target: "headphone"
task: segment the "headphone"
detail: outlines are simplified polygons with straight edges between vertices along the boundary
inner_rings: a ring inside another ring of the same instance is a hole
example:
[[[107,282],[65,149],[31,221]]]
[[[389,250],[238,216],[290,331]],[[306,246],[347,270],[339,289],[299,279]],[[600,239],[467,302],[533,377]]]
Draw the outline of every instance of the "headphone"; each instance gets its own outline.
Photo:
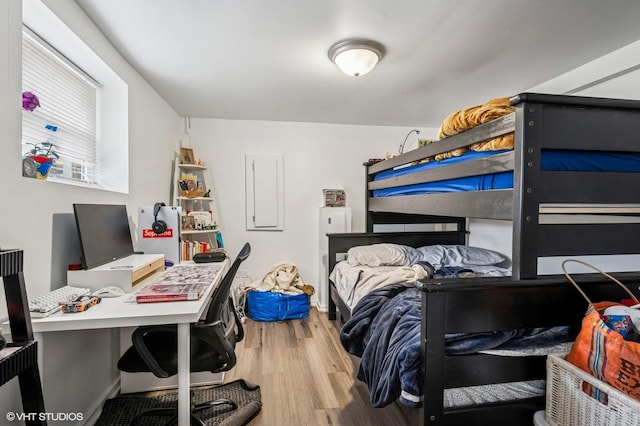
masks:
[[[151,227],[154,233],[161,234],[167,231],[167,226],[166,222],[157,218],[159,212],[161,207],[165,206],[165,203],[155,203],[153,209],[154,221]]]

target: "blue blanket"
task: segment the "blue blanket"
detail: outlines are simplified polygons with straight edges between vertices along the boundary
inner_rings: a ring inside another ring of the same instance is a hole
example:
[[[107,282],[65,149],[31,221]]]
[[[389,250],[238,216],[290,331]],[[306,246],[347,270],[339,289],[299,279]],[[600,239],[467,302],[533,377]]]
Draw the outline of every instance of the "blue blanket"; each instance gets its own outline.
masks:
[[[353,310],[351,318],[342,327],[340,334],[342,344],[348,352],[361,358],[357,378],[368,385],[372,405],[377,408],[385,406],[397,400],[410,407],[421,407],[423,378],[421,369],[422,359],[420,344],[421,316],[421,293],[418,289],[401,285],[390,285],[374,291],[362,298]],[[445,336],[446,353],[451,355],[472,353],[483,350],[498,349],[520,349],[553,344],[570,340],[574,337],[569,327],[546,328],[467,334],[450,334]]]

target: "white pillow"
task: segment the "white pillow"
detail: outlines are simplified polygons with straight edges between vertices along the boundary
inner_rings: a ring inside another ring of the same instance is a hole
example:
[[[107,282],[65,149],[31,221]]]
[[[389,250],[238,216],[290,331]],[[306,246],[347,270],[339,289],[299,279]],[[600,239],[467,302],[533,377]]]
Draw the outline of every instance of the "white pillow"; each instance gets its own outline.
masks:
[[[352,247],[348,250],[347,257],[347,262],[353,266],[368,266],[372,267],[383,266],[407,266],[412,265],[421,259],[421,255],[414,247],[388,243]]]
[[[481,248],[461,245],[432,245],[414,249],[419,252],[422,260],[428,262],[434,266],[458,266],[481,265],[495,265],[503,262],[507,258],[498,252]]]

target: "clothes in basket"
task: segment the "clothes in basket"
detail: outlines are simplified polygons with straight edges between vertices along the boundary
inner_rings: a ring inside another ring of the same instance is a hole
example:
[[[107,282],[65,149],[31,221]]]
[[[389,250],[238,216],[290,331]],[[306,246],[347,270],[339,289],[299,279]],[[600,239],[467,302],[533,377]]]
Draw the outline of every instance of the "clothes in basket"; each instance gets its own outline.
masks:
[[[247,292],[247,312],[249,317],[256,321],[281,321],[291,319],[299,319],[308,317],[310,305],[310,297],[314,292],[314,288],[301,280],[297,267],[292,263],[285,262],[274,265],[261,280],[253,283],[245,288]]]

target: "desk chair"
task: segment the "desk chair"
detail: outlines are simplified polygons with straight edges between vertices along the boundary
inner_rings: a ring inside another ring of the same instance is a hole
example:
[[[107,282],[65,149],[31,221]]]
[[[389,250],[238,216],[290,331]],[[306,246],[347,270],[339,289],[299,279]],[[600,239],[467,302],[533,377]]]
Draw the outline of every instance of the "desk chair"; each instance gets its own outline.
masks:
[[[235,344],[244,338],[244,330],[231,297],[231,286],[240,264],[250,256],[251,246],[246,243],[233,262],[229,270],[213,293],[205,318],[191,326],[191,353],[190,366],[191,372],[209,371],[215,373],[230,370],[236,363]],[[143,326],[136,329],[132,336],[133,345],[123,354],[118,363],[118,369],[127,372],[151,372],[157,377],[166,378],[177,374],[177,325],[159,325],[157,326]],[[227,404],[236,410],[237,404],[229,399],[221,399],[191,406],[191,424],[206,425],[194,413],[218,405]],[[131,424],[135,424],[139,417],[172,415],[167,424],[175,424],[177,420],[177,407],[151,409],[140,414],[133,419]]]

